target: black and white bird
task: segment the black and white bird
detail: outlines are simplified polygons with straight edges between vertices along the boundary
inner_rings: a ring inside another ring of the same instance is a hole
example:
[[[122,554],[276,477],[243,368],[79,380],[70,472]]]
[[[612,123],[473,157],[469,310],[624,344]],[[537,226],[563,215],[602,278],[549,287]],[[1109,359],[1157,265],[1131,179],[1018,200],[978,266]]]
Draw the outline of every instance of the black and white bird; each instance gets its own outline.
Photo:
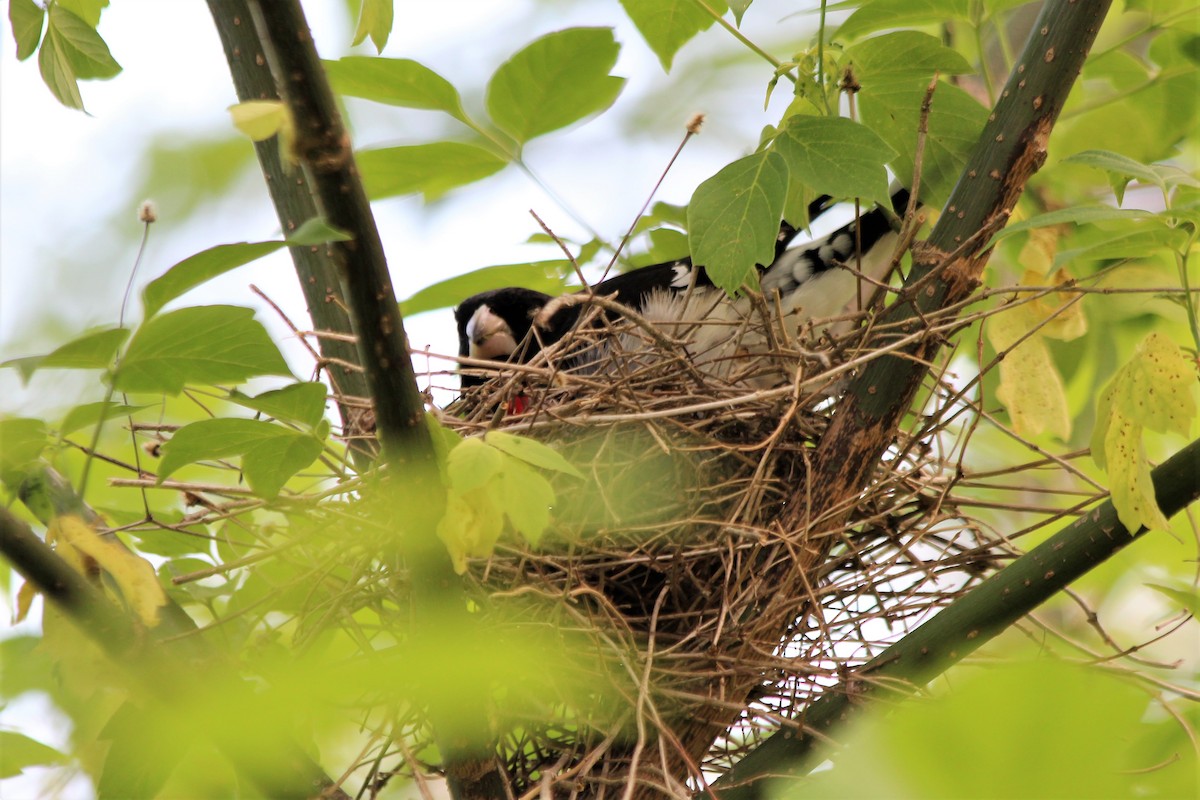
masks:
[[[612,298],[673,339],[686,342],[687,355],[698,370],[726,380],[737,356],[765,351],[768,343],[761,324],[753,325],[754,309],[746,296],[731,298],[714,285],[704,269],[684,259],[631,270],[590,287],[590,295]],[[876,207],[824,237],[792,248],[788,246],[797,231],[786,224],[781,228],[773,263],[758,269],[760,287],[771,310],[779,312],[786,329],[794,333],[805,322],[839,315],[860,297],[860,273],[876,283],[884,279],[891,264],[898,236],[891,226],[891,215]],[[589,308],[588,291],[556,297],[520,287],[506,287],[477,294],[463,301],[455,310],[461,358],[525,364],[572,333]],[[560,366],[592,373],[602,370],[609,348],[592,345],[572,349]],[[467,368],[461,375],[463,390],[486,381],[486,373]],[[903,215],[910,196],[903,188],[891,196],[895,214]],[[810,205],[810,217],[815,217],[832,205],[824,196]],[[863,287],[862,296],[871,296],[875,287],[868,282]],[[615,345],[627,350],[631,343],[627,335]],[[606,318],[593,312],[588,319]]]

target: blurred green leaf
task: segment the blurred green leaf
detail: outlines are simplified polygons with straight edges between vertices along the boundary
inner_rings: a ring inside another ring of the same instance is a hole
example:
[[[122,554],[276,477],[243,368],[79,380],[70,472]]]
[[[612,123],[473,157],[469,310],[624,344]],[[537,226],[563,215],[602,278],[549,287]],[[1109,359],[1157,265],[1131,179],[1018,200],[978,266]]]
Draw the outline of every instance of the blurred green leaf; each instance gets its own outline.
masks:
[[[500,431],[491,431],[485,435],[484,442],[508,455],[534,466],[553,471],[561,472],[583,480],[585,476],[558,452],[549,446],[536,440],[518,436]]]
[[[772,146],[785,159],[790,177],[802,182],[818,193],[841,197],[859,197],[868,202],[874,201],[890,207],[886,166],[896,155],[896,151],[868,128],[844,117],[819,117],[798,115],[790,118]]]
[[[99,738],[108,744],[104,765],[97,782],[97,793],[100,798],[149,798],[158,796],[169,775],[182,759],[192,743],[180,721],[174,719],[158,704],[148,704],[144,707],[132,701],[123,704],[110,719]]]
[[[418,291],[401,303],[401,312],[406,317],[429,311],[455,306],[465,298],[482,291],[509,286],[519,286],[551,294],[561,293],[569,284],[563,276],[571,267],[570,261],[558,260],[502,265],[481,268],[468,273],[441,281]]]
[[[489,113],[496,124],[522,144],[536,137],[571,124],[610,107],[624,86],[625,79],[608,74],[616,62],[620,48],[610,28],[572,28],[547,35],[536,40],[499,67],[489,82],[486,101]]]
[[[310,435],[290,430],[276,424],[254,420],[218,418],[198,421],[180,428],[162,448],[163,456],[159,472],[160,478],[164,479],[183,466],[202,460],[242,456],[242,467],[247,481],[256,494],[263,497],[274,497],[293,475],[313,463],[322,450],[322,443]]]
[[[60,426],[61,433],[65,436],[84,428],[95,425],[105,420],[132,415],[147,407],[142,405],[128,405],[112,402],[99,401],[76,406],[68,412]]]
[[[996,235],[993,243],[1014,234],[1032,229],[1066,224],[1083,225],[1099,223],[1115,220],[1140,220],[1158,216],[1153,212],[1137,209],[1123,209],[1110,206],[1075,206],[1044,213],[1010,225]]]
[[[548,481],[520,460],[511,458],[506,460],[500,476],[500,490],[497,497],[502,498],[503,510],[514,530],[532,545],[537,545],[550,522],[550,509],[555,501],[555,492]]]
[[[16,368],[26,381],[36,370],[46,368],[79,369],[104,369],[111,366],[121,345],[129,337],[129,330],[124,328],[108,328],[86,333],[76,339],[61,346],[45,356],[33,356],[14,359],[0,363],[0,367]]]
[[[942,81],[938,84],[932,100],[922,165],[922,199],[930,205],[939,206],[948,198],[985,123],[988,111],[961,88]],[[928,82],[925,78],[899,77],[864,79],[858,96],[862,122],[891,146],[898,154],[889,162],[893,172],[908,182],[913,176],[920,111]]]
[[[835,40],[847,42],[882,29],[926,25],[940,26],[950,21],[970,21],[970,0],[873,0],[861,4],[832,35]]]
[[[19,774],[29,767],[56,764],[66,762],[68,757],[53,748],[21,734],[9,731],[0,730],[0,778],[10,778]]]
[[[506,167],[507,160],[491,151],[471,144],[456,142],[437,142],[428,144],[392,147],[359,151],[356,158],[368,195],[373,199],[420,192],[430,201],[453,189],[488,177]]]
[[[12,32],[17,48],[17,58],[21,61],[28,59],[36,50],[40,40],[45,17],[45,10],[32,0],[9,0],[9,7],[8,14],[12,28]]]
[[[787,163],[782,156],[772,151],[764,151],[732,162],[697,188],[688,207],[689,246],[695,263],[703,265],[715,284],[731,294],[752,278],[756,264],[769,264],[774,260],[775,247],[788,181]]]
[[[369,36],[376,48],[377,52],[382,51],[388,41],[393,25],[394,13],[393,0],[361,0],[360,10],[352,43],[353,47],[359,45]]]
[[[753,0],[732,0],[728,4],[729,8],[733,11],[737,25],[740,26],[743,16],[751,4]]]
[[[113,386],[120,391],[178,394],[187,383],[211,384],[236,383],[258,375],[290,375],[286,362],[250,309],[220,305],[185,308],[150,319],[137,330],[113,379]]]
[[[482,439],[476,438],[465,439],[450,451],[447,462],[448,474],[453,488],[460,493],[470,491],[481,487],[499,475],[503,467],[504,459],[500,451],[486,444]]]
[[[334,61],[324,61],[326,70],[335,90],[344,95],[361,98],[380,103],[410,108],[442,111],[463,122],[468,122],[458,90],[438,73],[413,60],[358,56],[350,56]]]
[[[84,109],[82,98],[80,93],[74,68],[67,54],[61,35],[52,23],[48,28],[38,53],[39,70],[45,83],[57,100],[66,107],[80,110]]]
[[[218,245],[195,254],[173,265],[161,276],[150,282],[143,291],[143,304],[147,318],[154,316],[165,304],[209,280],[279,250],[285,244],[280,241],[265,241],[253,243],[244,242]]]
[[[54,3],[72,12],[93,28],[98,26],[103,9],[109,6],[109,0],[54,0]]]
[[[840,737],[841,746],[831,769],[813,774],[776,795],[789,800],[875,797],[938,798],[1072,798],[1137,797],[1141,773],[1155,768],[1186,771],[1193,768],[1194,757],[1185,756],[1181,763],[1131,763],[1129,743],[1149,733],[1141,721],[1148,702],[1140,687],[1095,667],[1073,666],[1047,658],[1039,662],[956,669],[951,691],[932,698],[915,699],[870,716]]]
[[[13,473],[38,458],[50,442],[49,433],[45,424],[42,420],[27,418],[2,418],[0,422],[0,462],[0,478],[6,483],[19,479]],[[15,490],[16,486],[9,486],[10,490]]]
[[[1197,593],[1195,586],[1182,584],[1183,588],[1176,588],[1153,583],[1146,585],[1159,592],[1190,613],[1193,617],[1200,618],[1200,597]]]
[[[846,49],[845,54],[856,68],[855,75],[856,79],[917,73],[928,79],[936,72],[946,75],[968,74],[973,71],[972,66],[961,54],[943,44],[941,40],[926,33],[908,30],[889,33],[863,41]]]
[[[61,2],[49,6],[49,31],[56,35],[63,53],[72,65],[74,74],[79,79],[105,79],[113,77],[121,71],[121,67],[112,56],[106,44],[96,31],[94,26],[70,11]]]
[[[658,58],[665,72],[669,73],[675,53],[697,34],[709,28],[715,22],[714,17],[693,0],[621,0],[621,4],[627,14]],[[725,3],[715,0],[708,5],[718,14],[723,14],[726,9]]]
[[[281,389],[268,391],[252,397],[235,390],[231,394],[229,399],[238,404],[277,418],[301,423],[314,428],[324,416],[327,393],[327,387],[319,382],[304,382],[290,385]]]
[[[354,238],[347,232],[332,226],[324,217],[316,216],[305,221],[294,231],[286,237],[287,244],[297,246],[314,246],[326,244],[330,242],[343,242],[350,241]]]

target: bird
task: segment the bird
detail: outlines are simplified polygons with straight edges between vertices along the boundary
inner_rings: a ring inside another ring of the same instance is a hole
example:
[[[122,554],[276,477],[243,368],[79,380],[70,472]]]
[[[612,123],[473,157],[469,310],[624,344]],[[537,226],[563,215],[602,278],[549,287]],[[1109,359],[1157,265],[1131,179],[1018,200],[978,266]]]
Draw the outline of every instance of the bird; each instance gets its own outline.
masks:
[[[540,353],[565,340],[583,319],[617,321],[609,302],[604,314],[586,314],[590,297],[610,298],[662,333],[665,339],[683,343],[691,363],[700,371],[729,381],[734,375],[736,356],[767,351],[769,335],[751,321],[756,312],[745,294],[732,298],[714,285],[704,268],[686,258],[631,270],[602,281],[579,293],[556,296],[520,287],[504,287],[476,294],[462,301],[455,310],[461,358],[507,363],[529,363]],[[792,332],[809,320],[836,316],[852,304],[859,292],[858,271],[877,282],[886,278],[898,237],[891,224],[892,215],[876,207],[824,237],[791,248],[797,230],[784,221],[777,239],[775,257],[770,265],[757,267],[759,285],[769,308],[779,311]],[[645,345],[645,339],[627,331],[605,346],[596,346],[594,337],[559,354],[561,368],[592,374],[603,371],[606,357],[615,347],[627,352]],[[488,380],[487,370],[459,370],[463,392]],[[894,213],[903,215],[910,193],[901,187],[890,197]],[[833,206],[831,198],[822,195],[808,207],[811,219]],[[749,383],[759,388],[772,379],[758,375]]]

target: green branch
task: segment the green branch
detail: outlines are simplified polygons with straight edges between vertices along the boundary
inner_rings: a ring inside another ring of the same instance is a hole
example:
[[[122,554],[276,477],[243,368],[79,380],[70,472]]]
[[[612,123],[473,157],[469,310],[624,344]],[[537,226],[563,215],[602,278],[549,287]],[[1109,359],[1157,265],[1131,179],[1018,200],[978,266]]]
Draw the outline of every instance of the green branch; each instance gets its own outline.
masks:
[[[1087,572],[1147,532],[1145,527],[1132,534],[1121,524],[1111,501],[1106,501],[994,575],[857,670],[851,680],[826,691],[804,712],[804,730],[796,735],[777,733],[743,759],[714,785],[722,800],[744,800],[763,796],[766,776],[804,775],[815,766],[830,731],[870,705],[859,702],[872,696],[906,697],[987,642]],[[1158,503],[1167,518],[1200,499],[1200,439],[1187,446],[1151,473]]]
[[[264,57],[253,26],[247,0],[209,0],[208,5],[221,40],[239,101],[278,100],[274,79]],[[326,249],[292,245],[289,249],[314,329],[349,335],[352,329],[337,271]],[[276,140],[255,142],[255,150],[282,229],[286,235],[319,214],[307,177],[302,170],[285,169]],[[360,364],[356,346],[352,342],[336,337],[320,337],[316,344],[337,397],[343,430],[352,444],[355,437],[366,434],[361,423],[362,410],[345,403],[344,397],[368,397],[368,388],[364,374],[352,366]]]

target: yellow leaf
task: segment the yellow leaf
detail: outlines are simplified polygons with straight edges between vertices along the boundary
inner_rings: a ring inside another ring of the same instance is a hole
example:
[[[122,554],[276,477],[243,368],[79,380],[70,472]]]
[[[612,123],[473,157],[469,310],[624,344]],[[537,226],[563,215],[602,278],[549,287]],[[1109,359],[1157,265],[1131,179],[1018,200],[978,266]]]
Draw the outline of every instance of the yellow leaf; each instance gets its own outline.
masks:
[[[1071,422],[1063,382],[1050,356],[1043,337],[1037,330],[1020,341],[1037,324],[1032,307],[1026,303],[990,317],[987,327],[989,340],[998,353],[1005,353],[999,367],[1000,380],[997,396],[1008,412],[1015,430],[1023,436],[1036,436],[1047,432],[1065,440],[1071,435]]]
[[[1193,394],[1197,379],[1196,369],[1181,348],[1164,335],[1155,332],[1148,335],[1139,346],[1132,360],[1117,373],[1113,380],[1114,395],[1112,399],[1114,410],[1146,428],[1159,432],[1173,432],[1183,436],[1188,436],[1191,420],[1196,416],[1196,405]]]
[[[148,562],[125,549],[119,542],[102,538],[80,516],[68,514],[56,517],[52,522],[47,536],[57,543],[56,552],[81,573],[86,574],[89,560],[107,573],[117,585],[125,602],[147,626],[153,627],[159,623],[159,609],[168,602],[153,568]]]
[[[17,605],[14,613],[13,624],[20,623],[26,619],[34,599],[38,593],[38,591],[31,582],[23,582],[17,594]]]
[[[446,512],[438,524],[437,534],[448,548],[456,574],[463,574],[466,570],[468,557],[486,558],[490,556],[503,530],[504,517],[487,486],[463,492],[450,492],[447,498]]]
[[[1087,323],[1082,304],[1074,293],[1067,291],[1060,291],[1038,297],[1030,303],[1032,315],[1043,322],[1040,331],[1044,336],[1068,342],[1087,333]],[[1063,268],[1047,278],[1055,285],[1063,286],[1074,281],[1073,277]],[[1046,278],[1041,277],[1028,270],[1021,282],[1027,285],[1036,285],[1048,282]]]
[[[1028,239],[1018,255],[1017,263],[1025,266],[1027,277],[1031,272],[1036,276],[1034,280],[1022,280],[1029,285],[1038,285],[1041,277],[1047,275],[1053,264],[1054,258],[1057,252],[1059,235],[1055,227],[1043,227],[1030,230]]]
[[[1092,457],[1100,467],[1108,470],[1113,503],[1123,524],[1132,532],[1144,525],[1149,528],[1163,528],[1166,523],[1155,498],[1142,440],[1145,429],[1187,435],[1196,410],[1193,394],[1196,383],[1196,371],[1186,354],[1168,338],[1156,332],[1148,335],[1139,346],[1132,359],[1117,372],[1101,394],[1097,408],[1097,426],[1092,437]]]
[[[291,128],[287,106],[281,101],[256,100],[235,104],[228,109],[236,128],[254,142],[262,141]]]
[[[1151,529],[1165,529],[1168,523],[1157,502],[1151,477],[1151,470],[1142,445],[1142,428],[1122,417],[1110,424],[1105,440],[1104,447],[1108,460],[1111,498],[1120,521],[1131,534],[1144,526]]]

